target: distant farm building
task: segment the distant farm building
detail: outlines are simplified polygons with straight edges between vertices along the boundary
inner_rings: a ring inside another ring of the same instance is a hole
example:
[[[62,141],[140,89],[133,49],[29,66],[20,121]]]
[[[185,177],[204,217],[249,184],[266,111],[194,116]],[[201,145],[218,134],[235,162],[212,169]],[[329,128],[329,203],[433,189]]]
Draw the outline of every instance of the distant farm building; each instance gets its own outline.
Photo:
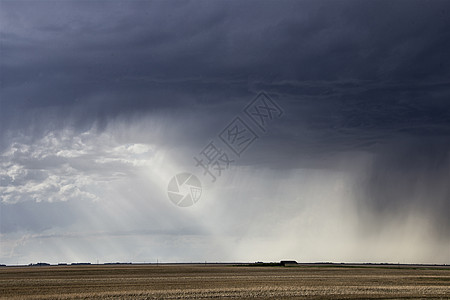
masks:
[[[281,262],[280,260],[280,265],[283,266],[295,266],[299,264],[296,261],[292,260],[282,260]]]
[[[48,263],[40,262],[35,264],[31,263],[27,266],[50,266],[50,264]]]

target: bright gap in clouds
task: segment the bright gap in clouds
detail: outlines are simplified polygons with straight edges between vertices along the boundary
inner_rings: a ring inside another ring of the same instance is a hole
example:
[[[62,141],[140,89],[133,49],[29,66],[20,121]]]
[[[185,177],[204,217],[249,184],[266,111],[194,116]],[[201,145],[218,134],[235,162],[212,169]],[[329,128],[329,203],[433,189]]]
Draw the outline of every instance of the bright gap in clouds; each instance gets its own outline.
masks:
[[[8,185],[0,187],[4,203],[15,203],[25,201],[49,202],[75,200],[83,197],[94,200],[99,200],[97,193],[102,184],[125,178],[137,169],[150,166],[155,157],[154,146],[143,144],[119,144],[112,135],[105,132],[97,135],[91,131],[78,134],[68,130],[64,130],[60,132],[52,132],[31,144],[26,144],[19,141],[12,143],[2,156],[2,181]]]

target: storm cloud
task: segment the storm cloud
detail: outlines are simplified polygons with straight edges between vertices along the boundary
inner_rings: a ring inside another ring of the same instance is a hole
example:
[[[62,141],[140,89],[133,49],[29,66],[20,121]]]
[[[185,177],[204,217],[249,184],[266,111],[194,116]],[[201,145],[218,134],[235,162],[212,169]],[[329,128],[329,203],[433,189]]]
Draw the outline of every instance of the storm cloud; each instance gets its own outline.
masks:
[[[450,259],[450,54],[450,4],[446,1],[128,1],[124,2],[84,1],[4,1],[0,2],[1,91],[0,98],[0,226],[1,236],[0,262],[9,263],[40,261],[156,261],[217,261],[301,259],[308,261],[359,261],[449,263]],[[267,133],[256,130],[259,136],[255,143],[213,184],[192,159],[231,122],[260,91],[265,91],[285,112],[269,124]],[[178,208],[167,199],[167,184],[174,174],[186,171],[197,174],[204,185],[203,197],[191,208]]]

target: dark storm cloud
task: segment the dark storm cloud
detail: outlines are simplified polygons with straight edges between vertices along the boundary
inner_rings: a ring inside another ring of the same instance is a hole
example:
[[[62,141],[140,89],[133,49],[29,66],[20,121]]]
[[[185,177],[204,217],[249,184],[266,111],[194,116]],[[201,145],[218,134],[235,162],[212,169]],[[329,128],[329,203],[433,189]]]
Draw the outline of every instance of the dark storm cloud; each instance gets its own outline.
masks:
[[[67,117],[95,119],[136,111],[150,111],[167,107],[206,105],[199,100],[206,95],[215,103],[231,100],[224,90],[241,98],[249,97],[248,84],[262,82],[271,87],[279,81],[327,81],[326,85],[319,87],[318,94],[328,93],[344,80],[382,80],[423,82],[444,80],[449,73],[449,63],[445,56],[449,49],[447,3],[435,1],[431,6],[422,1],[395,2],[381,1],[372,3],[319,1],[287,2],[174,2],[143,2],[109,3],[106,11],[104,2],[12,2],[1,2],[4,11],[2,38],[2,53],[3,121],[8,128],[9,110],[21,115],[32,109],[56,108],[55,114]],[[297,90],[295,96],[304,95],[302,90]],[[357,83],[364,90],[365,81]],[[363,101],[373,101],[362,94]]]

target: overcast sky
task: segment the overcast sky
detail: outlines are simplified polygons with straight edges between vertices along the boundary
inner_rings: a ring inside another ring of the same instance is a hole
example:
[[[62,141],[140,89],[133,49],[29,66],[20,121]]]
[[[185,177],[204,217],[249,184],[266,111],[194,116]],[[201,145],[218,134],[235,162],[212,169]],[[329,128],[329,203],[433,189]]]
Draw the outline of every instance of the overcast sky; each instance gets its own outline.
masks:
[[[275,261],[291,258],[300,261],[434,263],[450,263],[450,1],[61,1],[0,1],[0,263],[11,264],[37,262],[98,262]],[[190,207],[178,207],[169,200],[167,189],[171,177],[184,171],[196,175],[204,187],[200,200]],[[220,133],[238,116],[258,137],[238,157],[220,140]],[[214,182],[194,160],[212,140],[232,161]],[[282,111],[266,122],[263,129],[250,119],[243,109],[263,90]]]

